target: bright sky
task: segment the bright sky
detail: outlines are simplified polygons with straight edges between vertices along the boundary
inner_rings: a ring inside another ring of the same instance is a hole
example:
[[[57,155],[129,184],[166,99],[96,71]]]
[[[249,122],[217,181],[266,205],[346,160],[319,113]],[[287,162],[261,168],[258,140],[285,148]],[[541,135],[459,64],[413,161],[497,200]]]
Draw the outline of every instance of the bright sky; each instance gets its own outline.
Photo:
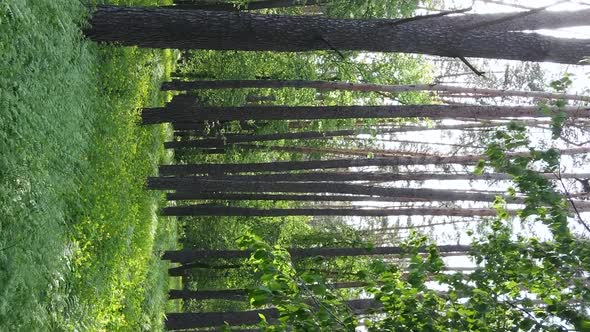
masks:
[[[453,9],[473,7],[472,13],[486,13],[515,12],[526,11],[526,9],[520,9],[512,6],[496,4],[495,2],[503,2],[507,4],[517,4],[525,7],[536,8],[557,4],[546,9],[552,11],[574,11],[584,9],[590,9],[590,0],[583,1],[573,0],[565,2],[557,0],[492,0],[494,3],[490,3],[485,0],[443,0],[446,9]],[[568,71],[576,74],[572,91],[582,91],[590,87],[590,66],[572,66],[546,63],[542,66],[547,72],[556,76],[561,76],[564,72]],[[588,22],[588,26],[549,30],[540,30],[536,32],[558,37],[567,38],[589,39],[590,44],[590,16]]]
[[[549,82],[554,79],[562,78],[565,72],[574,73],[574,85],[569,93],[581,93],[590,88],[590,66],[583,66],[565,65],[550,63],[543,63],[542,68],[545,72]],[[456,243],[458,239],[464,243],[470,241],[465,233],[465,229],[473,229],[474,222],[458,224],[460,228],[455,230],[455,226],[437,226],[432,228],[432,233],[437,239],[440,244],[451,244]],[[504,190],[507,184],[491,189],[487,184],[480,182],[473,186],[466,181],[427,181],[422,184],[413,183],[409,187],[419,187],[455,189]],[[460,143],[456,135],[444,134],[440,131],[431,131],[426,134],[413,132],[397,135],[397,139],[432,142]],[[590,24],[589,26],[549,31],[539,31],[539,32],[563,38],[579,38],[590,39]],[[473,5],[473,13],[515,12],[525,10],[507,6],[486,3],[481,0],[477,0]],[[412,218],[402,217],[393,217],[389,218],[390,227],[395,225],[397,219],[400,226],[405,226],[407,222],[414,224],[421,224],[426,223],[426,218],[417,216]],[[568,2],[550,8],[550,10],[573,11],[583,9],[590,9],[590,3],[586,5]],[[556,2],[557,0],[550,1],[542,0],[516,1],[507,0],[503,2],[517,3],[532,8],[545,6]],[[446,0],[446,9],[466,8],[472,5],[472,0]],[[484,71],[504,70],[506,63],[519,63],[514,61],[494,61],[486,68],[477,68]],[[453,266],[470,266],[469,262],[463,257],[453,257],[448,259],[448,265]],[[543,237],[549,234],[543,225],[535,225],[535,232],[537,236]],[[366,227],[360,218],[354,218],[353,224]],[[396,150],[400,145],[393,143],[385,146]],[[590,171],[590,165],[587,166],[582,171],[586,172]],[[376,201],[373,206],[380,206],[384,204]],[[405,184],[396,183],[396,186],[405,186]],[[442,148],[441,153],[449,150]],[[440,218],[433,221],[440,222]]]

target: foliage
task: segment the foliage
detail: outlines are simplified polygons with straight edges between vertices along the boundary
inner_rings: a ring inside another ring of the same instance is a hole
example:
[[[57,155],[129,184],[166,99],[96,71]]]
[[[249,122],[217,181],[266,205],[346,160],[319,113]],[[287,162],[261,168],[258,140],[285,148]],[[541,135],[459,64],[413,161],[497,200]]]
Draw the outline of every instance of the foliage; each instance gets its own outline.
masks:
[[[486,151],[489,160],[478,165],[479,173],[488,165],[496,170],[511,175],[515,187],[508,191],[513,196],[518,193],[525,196],[524,208],[518,212],[520,219],[547,225],[553,237],[544,241],[516,233],[507,222],[510,217],[504,200],[499,196],[495,204],[498,216],[480,236],[473,238],[471,256],[476,266],[473,273],[445,273],[445,264],[435,246],[428,243],[425,237],[413,234],[404,245],[406,263],[393,264],[376,260],[361,274],[367,283],[365,290],[377,304],[371,308],[378,314],[367,316],[365,324],[369,331],[506,331],[565,331],[574,328],[582,332],[590,329],[590,321],[583,305],[590,297],[590,292],[585,280],[590,270],[590,262],[587,258],[590,248],[588,241],[577,237],[569,230],[570,212],[566,200],[557,191],[554,184],[538,172],[558,172],[559,156],[555,150],[540,151],[532,147],[525,128],[517,123],[511,123],[506,130],[498,130]],[[259,306],[272,304],[280,311],[279,321],[269,325],[265,320],[261,325],[262,329],[271,331],[300,330],[353,331],[355,317],[347,309],[345,299],[328,288],[327,276],[317,275],[306,278],[307,274],[296,269],[287,252],[279,246],[271,247],[252,235],[241,239],[241,245],[253,251],[250,261],[261,275],[262,284],[250,293],[251,304]],[[524,148],[529,153],[516,156],[509,154]],[[428,248],[426,257],[419,253],[419,248]]]
[[[337,331],[344,330],[353,331],[357,323],[356,319],[350,314],[337,295],[327,287],[325,280],[320,274],[304,273],[298,274],[291,262],[290,254],[279,246],[271,247],[256,236],[250,235],[244,235],[238,242],[242,249],[248,249],[253,251],[249,261],[259,276],[262,284],[250,292],[250,303],[254,306],[259,306],[271,304],[279,310],[280,314],[278,323],[267,321],[266,317],[262,316],[262,329],[268,331],[284,331],[292,328],[297,331],[309,331],[316,330]]]

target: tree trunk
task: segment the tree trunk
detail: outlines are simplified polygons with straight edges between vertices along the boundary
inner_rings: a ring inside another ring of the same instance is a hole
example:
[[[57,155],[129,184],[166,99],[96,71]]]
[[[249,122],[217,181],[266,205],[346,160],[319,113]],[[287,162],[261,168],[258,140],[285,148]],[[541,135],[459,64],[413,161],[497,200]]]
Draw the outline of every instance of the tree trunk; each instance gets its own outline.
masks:
[[[279,311],[275,308],[270,308],[241,312],[216,312],[194,313],[167,313],[166,316],[165,326],[167,330],[175,330],[190,329],[204,327],[217,327],[227,325],[231,326],[248,325],[254,325],[260,322],[260,314],[264,315],[269,322],[275,321],[279,315]]]
[[[381,167],[393,166],[426,165],[431,164],[435,165],[448,164],[473,164],[479,161],[488,159],[487,155],[466,155],[462,156],[434,157],[406,157],[382,158],[364,159],[366,158],[352,159],[320,160],[312,161],[294,161],[259,163],[249,163],[235,164],[231,163],[219,164],[160,165],[160,175],[165,176],[175,175],[178,176],[198,174],[215,174],[232,173],[255,172],[279,172],[299,170],[329,169],[376,166]],[[560,150],[561,155],[572,155],[590,152],[590,147],[585,147],[581,148]],[[516,153],[507,153],[508,157],[530,156],[530,152],[518,152]]]
[[[443,17],[434,19],[366,20],[333,19],[314,16],[287,16],[162,8],[144,7],[123,7],[101,6],[93,13],[90,22],[90,27],[85,30],[87,36],[96,41],[117,42],[123,45],[133,45],[154,48],[272,51],[351,50],[377,52],[397,52],[427,54],[451,57],[477,57],[531,61],[547,61],[576,64],[590,53],[590,45],[583,40],[556,38],[534,33],[493,31],[488,23],[485,29],[476,28],[487,23],[481,16],[475,15],[466,18],[476,23],[464,23],[461,27],[456,24],[459,20],[466,22],[464,18]],[[553,13],[554,17],[572,14],[568,13]]]
[[[203,290],[199,291],[181,290],[169,290],[169,299],[196,300],[212,300],[210,299],[224,300],[243,301],[247,299],[248,293],[246,289],[231,289],[227,290]]]
[[[201,262],[192,262],[194,263],[186,264],[181,266],[168,269],[168,274],[173,277],[182,276],[187,269],[193,269],[197,268],[206,269],[234,269],[244,267],[241,265],[230,264],[222,265],[213,265]]]
[[[207,300],[212,299],[231,300],[242,301],[247,299],[248,295],[248,289],[231,289],[229,290],[203,290],[199,291],[177,290],[169,290],[169,299],[179,299],[188,300],[192,299],[199,300]],[[338,282],[326,285],[330,288],[336,289],[355,288],[364,287],[368,285],[368,282],[358,281],[352,281],[350,282]]]
[[[246,175],[225,175],[222,180],[233,181],[260,182],[296,181],[307,182],[341,182],[364,181],[390,182],[395,181],[417,181],[436,180],[440,181],[451,180],[475,181],[480,180],[490,181],[495,180],[510,180],[512,176],[502,173],[487,173],[480,175],[472,173],[460,173],[456,174],[438,173],[425,173],[417,172],[413,173],[357,172],[310,172],[308,173],[284,173],[268,174]],[[578,178],[583,179],[590,178],[590,173],[578,173],[572,174],[564,173],[559,175],[564,179],[569,179]],[[556,179],[555,175],[551,173],[540,174],[545,178],[550,179]],[[202,177],[206,180],[215,180],[214,178],[208,177]]]
[[[523,91],[500,89],[472,88],[437,84],[393,85],[386,85],[366,83],[354,83],[327,81],[283,80],[230,80],[208,81],[177,81],[164,82],[161,89],[164,91],[175,90],[181,91],[203,89],[226,89],[249,88],[309,88],[325,90],[339,90],[369,92],[381,92],[396,93],[422,91],[431,91],[444,92],[456,94],[470,94],[492,96],[506,96],[573,100],[590,101],[590,96],[534,91]]]
[[[239,200],[252,200],[275,201],[324,202],[373,202],[377,201],[382,202],[409,202],[424,201],[418,198],[405,198],[401,197],[397,198],[385,197],[354,196],[346,195],[291,195],[285,194],[281,195],[277,194],[247,194],[241,193],[237,194],[231,193],[214,193],[187,191],[180,191],[173,193],[168,193],[166,198],[170,201],[179,200],[226,200],[230,201]]]
[[[276,101],[276,97],[273,95],[249,95],[246,97],[246,101],[250,103],[270,102],[275,101]]]
[[[148,182],[148,189],[165,190],[172,189],[184,192],[192,192],[196,193],[207,192],[252,192],[256,193],[271,192],[278,193],[282,192],[289,193],[327,193],[374,196],[411,199],[418,201],[474,201],[493,202],[498,194],[492,193],[483,193],[459,191],[436,189],[410,188],[394,188],[342,183],[325,183],[277,182],[255,182],[212,180],[204,180],[200,177],[149,177]],[[522,197],[513,199],[505,198],[510,203],[523,203]]]
[[[449,208],[424,208],[420,207],[416,208],[391,208],[369,209],[343,208],[307,208],[285,209],[264,209],[233,207],[222,207],[206,205],[189,205],[187,206],[181,206],[167,207],[163,209],[161,214],[165,216],[230,216],[251,217],[255,216],[262,217],[303,216],[444,216],[473,217],[478,216],[483,217],[487,216],[489,217],[496,216],[497,212],[493,209]],[[508,212],[515,214],[516,210]]]
[[[168,330],[188,329],[208,327],[250,325],[254,325],[260,323],[261,319],[259,315],[262,314],[270,324],[279,318],[279,310],[272,308],[269,309],[261,309],[239,312],[220,312],[198,313],[167,313],[165,325]],[[358,299],[345,301],[345,305],[350,309],[353,314],[359,315],[366,314],[381,308],[381,303],[373,299]]]
[[[367,157],[371,155],[374,157],[384,157],[407,156],[434,156],[435,154],[390,149],[358,148],[353,149],[347,148],[321,147],[297,146],[284,146],[262,145],[257,145],[241,144],[236,146],[250,150],[268,150],[273,151],[294,153],[311,154],[321,154],[323,155],[328,154],[346,156],[354,156]]]
[[[343,257],[385,255],[399,255],[405,252],[402,247],[386,247],[364,248],[293,248],[287,249],[292,258],[321,257]],[[178,263],[189,263],[196,260],[215,259],[242,259],[250,257],[252,251],[246,250],[213,250],[191,249],[182,249],[184,250],[166,251],[162,257],[162,259]],[[471,246],[461,245],[443,245],[437,247],[440,253],[467,253],[471,250]],[[424,253],[428,253],[428,248],[419,248],[419,252]]]
[[[306,120],[329,119],[366,119],[389,118],[416,118],[449,119],[465,118],[480,119],[491,119],[527,117],[550,117],[536,106],[482,106],[440,105],[399,105],[377,106],[270,106],[260,105],[236,107],[206,107],[188,102],[179,102],[174,99],[165,109],[159,108],[145,108],[142,112],[142,118],[143,124],[155,124],[169,122],[199,122],[213,120],[227,121],[238,120]],[[590,116],[590,108],[578,107],[565,107],[559,110],[574,118],[586,118]],[[557,111],[554,107],[553,112]]]
[[[163,7],[171,8],[197,10],[222,11],[229,11],[234,12],[246,10],[255,10],[266,9],[285,8],[316,5],[318,5],[329,2],[328,0],[273,0],[251,1],[241,6],[237,3],[225,2],[223,1],[209,2],[189,0],[188,1],[176,0],[174,6],[165,6]]]
[[[363,134],[375,134],[377,135],[416,131],[445,130],[463,130],[473,128],[483,128],[505,126],[510,122],[486,121],[479,123],[471,123],[452,125],[440,125],[433,127],[409,126],[394,128],[358,129],[342,130],[321,132],[317,131],[282,133],[271,134],[239,135],[227,135],[222,138],[214,138],[194,140],[165,142],[165,147],[177,149],[182,148],[222,148],[228,144],[270,141],[279,140],[301,140],[322,139],[332,137],[336,137],[349,136]],[[529,125],[537,123],[545,123],[538,120],[529,120],[527,121],[518,121],[524,125]],[[175,123],[174,126],[182,126],[186,125],[190,127],[191,123]]]

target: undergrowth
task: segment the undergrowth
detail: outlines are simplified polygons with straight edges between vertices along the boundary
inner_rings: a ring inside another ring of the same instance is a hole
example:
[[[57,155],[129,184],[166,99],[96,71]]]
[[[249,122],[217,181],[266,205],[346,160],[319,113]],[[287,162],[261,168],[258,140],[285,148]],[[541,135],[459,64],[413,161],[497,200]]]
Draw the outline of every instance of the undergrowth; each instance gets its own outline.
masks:
[[[87,20],[89,10],[78,1],[60,0],[0,0],[0,148],[0,331],[71,330],[161,330],[168,286],[167,264],[159,259],[160,251],[176,246],[176,220],[157,217],[156,211],[163,198],[160,193],[145,191],[144,186],[146,176],[155,174],[157,165],[169,159],[161,144],[169,134],[164,126],[138,127],[140,107],[161,104],[166,96],[158,93],[158,86],[171,70],[175,54],[170,51],[157,51],[99,45],[84,39],[80,29]],[[126,1],[119,4],[157,4],[156,0],[146,1]]]

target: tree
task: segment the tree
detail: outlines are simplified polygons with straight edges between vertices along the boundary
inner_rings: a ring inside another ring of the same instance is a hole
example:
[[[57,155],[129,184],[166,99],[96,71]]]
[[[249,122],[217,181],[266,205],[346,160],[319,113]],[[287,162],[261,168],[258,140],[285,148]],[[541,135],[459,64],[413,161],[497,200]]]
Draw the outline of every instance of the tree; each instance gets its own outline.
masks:
[[[270,194],[248,193],[217,193],[188,191],[179,191],[172,193],[168,193],[166,196],[168,200],[224,200],[228,201],[245,200],[282,201],[305,202],[391,202],[406,202],[425,201],[417,197],[412,198],[408,197],[384,197],[348,195],[314,195]]]
[[[175,289],[169,291],[169,299],[180,299],[187,300],[194,299],[198,300],[217,299],[243,301],[248,299],[248,289],[239,289],[217,290],[201,290],[197,291],[183,290],[173,290]],[[367,286],[367,283],[362,281],[350,281],[346,282],[337,282],[329,284],[329,287],[334,289],[355,288],[363,287]]]
[[[401,173],[375,172],[307,172],[305,173],[279,173],[267,174],[245,175],[224,175],[223,179],[230,181],[265,182],[290,181],[315,182],[337,182],[370,181],[388,182],[397,181],[415,181],[438,180],[442,181],[451,180],[480,181],[511,180],[511,175],[503,173],[485,173],[481,174],[465,173],[447,174],[449,173],[431,173],[423,172]],[[585,179],[590,178],[590,173],[563,173],[558,176],[563,179]],[[542,176],[548,179],[557,180],[557,176],[552,173],[541,173]],[[202,178],[213,180],[216,178],[208,177]]]
[[[590,53],[590,45],[581,40],[556,38],[534,33],[496,31],[488,28],[495,22],[486,21],[475,15],[460,19],[471,23],[459,24],[451,17],[429,19],[375,20],[347,20],[310,16],[281,16],[240,13],[141,7],[116,7],[102,6],[93,12],[86,35],[96,41],[118,42],[122,44],[158,48],[237,50],[301,51],[322,50],[353,50],[379,52],[398,52],[428,54],[452,57],[478,57],[534,61],[549,61],[576,64]],[[554,18],[571,13],[552,13]],[[478,29],[483,23],[487,25],[485,29]]]
[[[227,121],[238,120],[305,120],[328,119],[370,119],[393,118],[415,118],[448,119],[466,118],[475,119],[499,119],[509,117],[517,118],[528,117],[545,117],[558,112],[563,112],[568,116],[576,118],[585,118],[589,116],[590,108],[568,106],[558,109],[556,107],[548,108],[549,113],[541,111],[537,106],[494,106],[430,105],[399,105],[377,106],[325,106],[321,107],[309,106],[275,106],[255,105],[239,107],[225,107],[203,106],[197,105],[191,102],[181,102],[177,99],[170,102],[166,108],[145,108],[142,112],[142,118],[143,124],[153,124],[169,122],[199,122],[213,120]]]
[[[216,206],[206,205],[189,205],[183,206],[165,207],[160,214],[167,216],[244,216],[251,217],[255,216],[264,217],[299,216],[454,216],[463,217],[486,216],[494,216],[497,212],[492,209],[482,208],[478,209],[468,208],[434,208],[430,207],[400,208],[366,209],[346,208],[304,208],[282,209],[264,209]],[[517,211],[509,211],[512,215]]]
[[[412,199],[418,201],[479,201],[493,202],[497,195],[493,193],[460,191],[437,189],[413,188],[394,188],[345,183],[320,183],[290,182],[256,182],[213,180],[204,180],[200,177],[150,177],[148,181],[148,188],[162,190],[173,189],[185,192],[199,193],[204,192],[239,192],[243,193],[248,192],[260,193],[264,192],[309,193],[328,193],[387,197],[393,198]],[[513,197],[509,201],[522,203],[522,197]]]
[[[346,136],[352,136],[362,134],[378,135],[418,131],[447,130],[459,130],[482,129],[508,125],[510,123],[503,121],[488,121],[482,120],[477,123],[470,123],[450,125],[439,125],[431,127],[420,126],[388,127],[372,127],[367,124],[362,124],[363,128],[326,131],[313,131],[291,132],[268,134],[225,134],[224,136],[216,138],[206,138],[195,140],[189,140],[165,142],[165,147],[177,149],[184,148],[222,148],[229,144],[239,143],[259,142],[281,140],[304,140],[321,139]],[[550,122],[539,120],[524,120],[520,122],[526,125],[545,124]],[[196,124],[192,123],[174,123],[174,128],[179,127],[191,129]]]
[[[377,247],[375,248],[294,248],[286,249],[289,253],[291,257],[297,258],[323,256],[324,257],[343,257],[364,256],[387,255],[399,255],[405,252],[405,249],[401,247]],[[239,259],[248,258],[254,252],[251,250],[213,250],[191,249],[182,249],[184,250],[166,251],[161,259],[169,260],[173,262],[186,264],[199,259]],[[470,247],[463,245],[444,245],[437,248],[442,253],[454,253],[465,254],[469,252]],[[424,253],[428,252],[428,248],[422,247],[417,249],[419,252]]]
[[[177,176],[199,174],[216,174],[233,173],[256,172],[279,172],[299,170],[310,170],[329,169],[376,166],[384,167],[391,166],[424,165],[432,164],[434,165],[449,164],[474,164],[482,160],[488,159],[488,155],[466,155],[462,156],[434,157],[427,157],[421,156],[415,157],[401,156],[395,157],[367,159],[369,158],[324,160],[304,161],[271,162],[267,163],[238,163],[177,165],[164,165],[160,166],[160,175],[168,176],[173,175]],[[590,147],[584,147],[557,151],[562,155],[571,155],[590,152]],[[511,152],[506,155],[511,158],[529,156],[530,152]]]
[[[163,82],[161,89],[164,91],[176,90],[181,91],[205,89],[268,88],[276,89],[281,88],[311,88],[321,90],[339,90],[369,92],[378,92],[397,93],[423,91],[430,91],[460,94],[469,93],[490,96],[505,96],[539,98],[590,101],[590,97],[581,95],[570,95],[566,94],[537,91],[526,91],[462,87],[449,85],[437,84],[390,85],[386,85],[365,83],[351,83],[345,82],[323,81],[283,80],[228,80],[206,81],[182,81],[176,80],[169,82]]]
[[[260,315],[264,317],[267,322],[272,323],[279,319],[279,310],[273,308],[268,309],[262,309],[238,312],[219,312],[197,313],[168,313],[166,320],[166,328],[170,330],[186,329],[204,327],[216,327],[228,325],[230,326],[253,325],[260,323],[262,319]],[[346,301],[346,305],[353,313],[358,315],[365,314],[380,308],[380,304],[376,301],[372,299],[358,299]]]

